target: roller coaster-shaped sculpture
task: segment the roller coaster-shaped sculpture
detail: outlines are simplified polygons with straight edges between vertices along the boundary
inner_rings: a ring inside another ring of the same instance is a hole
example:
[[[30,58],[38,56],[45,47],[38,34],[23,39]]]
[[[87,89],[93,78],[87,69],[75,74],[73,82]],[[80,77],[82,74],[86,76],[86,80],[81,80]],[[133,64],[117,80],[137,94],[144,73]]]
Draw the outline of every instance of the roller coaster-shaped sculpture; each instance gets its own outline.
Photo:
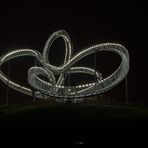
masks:
[[[78,98],[102,93],[107,91],[112,88],[123,80],[127,74],[129,70],[129,56],[128,52],[125,47],[119,44],[111,43],[107,43],[95,45],[91,47],[85,49],[81,51],[74,56],[72,56],[72,47],[71,43],[70,38],[67,32],[63,30],[55,32],[50,36],[45,45],[43,52],[43,57],[39,52],[35,50],[29,49],[21,49],[10,52],[0,58],[0,67],[6,62],[14,58],[25,56],[32,56],[36,58],[36,60],[43,66],[37,66],[31,67],[28,71],[28,80],[29,84],[33,87],[33,89],[24,87],[10,80],[4,74],[0,68],[0,79],[11,88],[28,95],[33,97],[33,95],[37,98],[46,99],[50,96],[61,98]],[[71,67],[78,61],[88,55],[93,54],[97,52],[101,52],[102,51],[113,52],[117,54],[121,57],[121,62],[117,70],[107,77],[102,79],[102,74],[93,69],[85,67]],[[56,66],[50,64],[48,60],[48,54],[51,46],[55,39],[56,39],[61,36],[64,40],[66,49],[64,63],[60,66],[56,67]],[[96,78],[96,82],[81,85],[73,86],[65,86],[64,81],[65,77],[70,73],[83,73],[92,75]],[[48,78],[48,82],[40,77],[41,75]],[[58,81],[55,80],[55,75],[59,75]]]

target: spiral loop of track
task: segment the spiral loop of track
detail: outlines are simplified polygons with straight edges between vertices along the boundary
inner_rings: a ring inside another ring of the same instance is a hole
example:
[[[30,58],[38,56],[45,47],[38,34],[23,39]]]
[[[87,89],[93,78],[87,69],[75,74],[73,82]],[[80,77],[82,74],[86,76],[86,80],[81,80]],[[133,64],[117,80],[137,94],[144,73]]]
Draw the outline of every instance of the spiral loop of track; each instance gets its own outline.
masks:
[[[37,66],[31,67],[28,71],[28,81],[31,86],[35,89],[35,96],[38,98],[45,99],[50,96],[66,98],[78,98],[102,93],[107,91],[115,86],[121,82],[126,76],[129,70],[129,55],[127,49],[123,46],[119,44],[114,43],[110,43],[98,44],[85,49],[74,55],[72,55],[73,51],[71,41],[69,36],[67,32],[63,30],[61,30],[52,34],[47,41],[44,48],[42,56],[37,50],[29,49],[21,49],[10,52],[0,58],[0,67],[6,62],[12,59],[23,56],[32,56],[36,58],[36,60],[43,66]],[[75,63],[87,56],[99,52],[103,52],[101,51],[112,52],[117,54],[121,57],[121,62],[118,68],[110,75],[103,79],[101,73],[91,68],[85,67],[72,67]],[[63,37],[65,44],[65,56],[63,64],[58,67],[50,64],[48,57],[49,51],[52,44],[58,37]],[[74,73],[83,73],[93,75],[98,80],[91,83],[87,83],[82,85],[72,86],[64,86],[64,79],[69,73],[73,74]],[[6,75],[5,75],[0,68],[0,79],[6,84],[10,87],[18,91],[31,96],[34,95],[32,88],[27,88],[16,83],[8,79]],[[48,82],[40,78],[39,75],[47,77]],[[58,81],[54,76],[59,75]]]

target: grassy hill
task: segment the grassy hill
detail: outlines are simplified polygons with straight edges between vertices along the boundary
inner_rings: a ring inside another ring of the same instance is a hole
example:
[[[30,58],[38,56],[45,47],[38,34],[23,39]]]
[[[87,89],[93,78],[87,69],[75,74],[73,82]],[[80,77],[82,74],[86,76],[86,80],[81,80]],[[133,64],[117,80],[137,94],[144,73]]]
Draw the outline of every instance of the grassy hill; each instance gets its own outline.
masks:
[[[1,135],[10,135],[8,139],[19,140],[20,146],[18,143],[18,147],[22,147],[22,143],[27,147],[35,147],[40,145],[42,148],[44,144],[49,146],[59,144],[70,144],[77,145],[81,143],[89,145],[95,144],[96,145],[101,145],[110,146],[119,147],[126,146],[127,142],[132,146],[133,142],[137,142],[141,145],[141,140],[139,141],[140,137],[144,138],[142,131],[146,132],[148,123],[148,108],[143,106],[119,105],[115,105],[83,104],[85,103],[77,104],[61,104],[48,101],[37,101],[35,102],[18,105],[2,106],[0,108],[0,125]]]
[[[148,116],[148,108],[146,107],[141,106],[121,105],[109,105],[91,104],[87,104],[83,103],[79,104],[62,104],[53,102],[45,101],[40,101],[39,99],[39,101],[27,103],[19,105],[0,106],[0,120],[10,120],[15,118],[15,119],[36,120],[43,120],[44,118],[49,120],[68,119],[81,119],[79,120],[88,119],[109,119],[120,118],[118,119],[125,118],[147,118]]]

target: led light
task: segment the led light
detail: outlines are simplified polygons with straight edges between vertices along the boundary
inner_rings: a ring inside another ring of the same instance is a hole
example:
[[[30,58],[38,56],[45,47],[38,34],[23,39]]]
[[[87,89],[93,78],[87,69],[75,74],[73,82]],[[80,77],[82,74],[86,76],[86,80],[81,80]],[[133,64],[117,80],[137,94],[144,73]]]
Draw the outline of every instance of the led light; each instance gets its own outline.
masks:
[[[90,84],[86,84],[86,87],[90,86],[88,85]]]

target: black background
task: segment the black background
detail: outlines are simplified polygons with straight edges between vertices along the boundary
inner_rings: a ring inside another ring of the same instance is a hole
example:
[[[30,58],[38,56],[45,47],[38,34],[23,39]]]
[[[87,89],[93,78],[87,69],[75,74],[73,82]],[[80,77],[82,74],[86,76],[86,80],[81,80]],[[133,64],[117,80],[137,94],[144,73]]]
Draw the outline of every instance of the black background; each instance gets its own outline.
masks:
[[[110,42],[120,43],[128,49],[130,57],[130,71],[128,75],[128,85],[129,99],[132,101],[147,102],[147,43],[146,41],[147,37],[146,28],[147,30],[146,20],[147,18],[146,13],[145,4],[141,2],[137,2],[131,3],[123,1],[117,2],[102,2],[95,0],[97,1],[71,1],[67,2],[51,1],[46,2],[42,1],[22,1],[18,2],[14,1],[6,1],[1,4],[0,15],[0,56],[12,50],[22,48],[29,48],[38,50],[42,53],[45,43],[51,33],[60,29],[65,29],[70,34],[74,47],[74,54],[79,50],[97,43]],[[33,66],[32,58],[25,58],[12,61],[10,69],[10,78],[17,82],[22,82],[22,84],[27,85],[27,71],[29,66]],[[111,67],[106,65],[112,62],[112,65],[116,65],[116,57],[112,58],[106,54],[106,58],[102,58],[102,70],[105,65],[104,71],[106,71]],[[16,101],[20,101],[20,98],[28,99],[26,96],[12,90],[11,90],[10,96]],[[61,59],[56,64],[62,63],[61,62],[62,53],[64,49],[59,49],[62,51],[56,50],[51,54],[53,59]],[[0,95],[1,103],[4,103],[6,91],[6,86],[1,83],[1,93]],[[114,96],[120,95],[124,97],[123,89],[119,89],[115,88],[114,92]],[[7,64],[3,71],[7,71]],[[91,65],[91,59],[90,62],[86,62],[86,63]]]
[[[147,66],[148,62],[147,57],[147,24],[146,5],[142,1],[138,2],[126,2],[124,1],[112,2],[103,1],[105,2],[95,1],[58,1],[37,1],[7,1],[1,2],[0,7],[0,56],[12,50],[22,48],[29,48],[38,50],[42,53],[45,43],[51,33],[60,29],[65,29],[70,34],[74,47],[74,53],[78,52],[79,50],[97,43],[110,42],[114,42],[122,44],[128,49],[130,57],[130,70],[128,76],[128,84],[129,100],[135,102],[143,102],[148,105],[147,96]],[[2,143],[10,145],[18,145],[22,147],[23,144],[32,147],[31,143],[37,147],[43,147],[51,142],[57,145],[61,138],[64,142],[71,138],[76,141],[83,141],[88,138],[88,144],[90,139],[96,139],[94,140],[100,147],[100,144],[109,146],[112,145],[119,147],[129,146],[128,141],[132,148],[134,143],[136,147],[138,142],[140,147],[143,143],[147,143],[147,136],[145,136],[147,127],[148,120],[143,120],[138,118],[139,120],[126,119],[112,120],[109,123],[108,120],[98,121],[94,120],[89,122],[87,120],[81,121],[57,119],[53,121],[40,120],[39,122],[35,120],[30,120],[31,116],[24,117],[20,116],[25,120],[14,120],[13,125],[9,122],[0,125],[2,130],[0,142],[2,148]],[[10,63],[10,76],[15,82],[28,86],[27,81],[27,71],[29,67],[34,65],[34,61],[30,58],[25,58],[27,57],[14,60]],[[101,55],[97,54],[97,68],[102,72],[109,72],[118,66],[118,58],[113,55]],[[18,103],[32,99],[32,98],[15,91],[9,89],[9,101],[13,103]],[[51,52],[51,63],[58,64],[62,62],[63,52],[64,48],[55,48]],[[120,97],[125,98],[124,81],[109,92],[106,93],[118,98]],[[6,87],[1,81],[0,86],[0,104],[4,104],[6,97]],[[86,59],[81,64],[88,66],[93,66],[92,58]],[[37,118],[40,112],[40,117],[47,117],[39,111],[35,114]],[[5,73],[7,73],[7,62],[2,68]],[[57,41],[61,46],[61,42]],[[67,129],[63,128],[63,124]],[[75,124],[77,123],[79,128]]]

